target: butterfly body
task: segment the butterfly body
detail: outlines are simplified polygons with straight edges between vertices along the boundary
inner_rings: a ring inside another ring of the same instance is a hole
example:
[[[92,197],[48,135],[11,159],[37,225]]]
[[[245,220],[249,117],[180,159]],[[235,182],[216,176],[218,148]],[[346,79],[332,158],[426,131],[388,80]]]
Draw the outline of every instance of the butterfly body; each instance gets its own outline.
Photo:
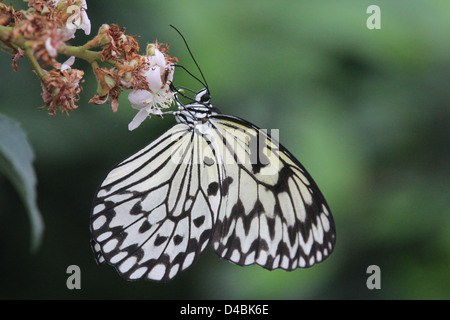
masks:
[[[130,280],[140,279],[169,280],[194,263],[209,244],[220,257],[240,265],[257,264],[269,270],[280,268],[286,270],[309,267],[327,258],[332,251],[336,242],[334,221],[326,201],[311,177],[295,157],[267,133],[245,120],[224,114],[210,104],[209,90],[204,89],[196,95],[194,102],[185,105],[178,103],[178,110],[172,113],[178,123],[149,145],[114,168],[107,176],[98,191],[94,203],[91,218],[92,243],[98,262],[106,262],[114,266],[123,277]]]

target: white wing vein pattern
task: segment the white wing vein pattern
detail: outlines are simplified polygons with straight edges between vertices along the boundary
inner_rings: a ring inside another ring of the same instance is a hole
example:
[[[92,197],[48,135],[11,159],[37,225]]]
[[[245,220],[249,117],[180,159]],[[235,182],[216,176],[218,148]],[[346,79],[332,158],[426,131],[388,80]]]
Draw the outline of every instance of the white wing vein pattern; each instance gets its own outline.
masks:
[[[186,124],[177,124],[156,140],[136,154],[120,163],[109,173],[100,187],[95,198],[91,218],[92,244],[98,263],[106,262],[114,266],[125,279],[134,280],[143,278],[160,281],[169,280],[196,261],[209,243],[220,206],[221,194],[218,187],[221,174],[220,162],[214,161],[216,152],[207,140]],[[202,156],[211,160],[205,164]]]
[[[218,115],[209,119],[214,127],[215,139],[223,142],[227,156],[222,155],[225,166],[225,173],[222,185],[223,202],[220,208],[211,244],[218,255],[239,265],[257,264],[270,270],[279,268],[290,271],[299,268],[306,268],[322,261],[329,256],[334,248],[336,239],[334,222],[327,204],[316,184],[300,163],[280,144],[251,123],[235,117],[226,115]],[[253,160],[249,163],[242,160],[243,153]],[[234,130],[231,136],[229,130]]]

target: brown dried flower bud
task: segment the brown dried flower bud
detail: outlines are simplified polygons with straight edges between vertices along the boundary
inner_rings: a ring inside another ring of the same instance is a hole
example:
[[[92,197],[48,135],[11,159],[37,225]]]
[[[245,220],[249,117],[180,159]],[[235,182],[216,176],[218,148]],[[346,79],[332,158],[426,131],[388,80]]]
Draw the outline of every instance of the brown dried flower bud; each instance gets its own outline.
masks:
[[[58,71],[54,70],[50,71],[44,71],[45,75],[45,81],[42,85],[43,90],[42,97],[51,115],[55,115],[58,107],[63,113],[67,114],[78,107],[75,103],[79,100],[79,94],[82,89],[80,83],[85,72],[75,69],[67,69],[63,71]]]

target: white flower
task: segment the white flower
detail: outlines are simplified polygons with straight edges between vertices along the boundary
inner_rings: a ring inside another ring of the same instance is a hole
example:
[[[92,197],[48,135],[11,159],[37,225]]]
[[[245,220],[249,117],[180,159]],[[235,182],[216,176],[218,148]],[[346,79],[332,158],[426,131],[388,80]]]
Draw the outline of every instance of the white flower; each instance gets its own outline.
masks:
[[[168,108],[172,102],[173,98],[173,93],[169,92],[165,92],[163,93],[159,92],[155,93],[145,90],[132,90],[129,95],[128,98],[133,108],[139,110],[139,111],[130,123],[129,122],[128,129],[131,131],[135,129],[151,114],[162,115],[161,107],[164,108]]]
[[[135,129],[151,114],[161,115],[162,113],[161,108],[169,108],[174,99],[174,95],[170,90],[169,85],[173,79],[174,67],[166,58],[163,53],[158,50],[155,45],[150,45],[151,54],[146,57],[146,60],[150,66],[144,73],[150,91],[147,90],[137,89],[132,90],[128,96],[131,106],[139,111],[131,122],[128,127],[130,131]]]
[[[51,57],[56,57],[58,53],[56,48],[55,47],[52,43],[52,37],[48,37],[45,42],[45,47],[48,53]]]

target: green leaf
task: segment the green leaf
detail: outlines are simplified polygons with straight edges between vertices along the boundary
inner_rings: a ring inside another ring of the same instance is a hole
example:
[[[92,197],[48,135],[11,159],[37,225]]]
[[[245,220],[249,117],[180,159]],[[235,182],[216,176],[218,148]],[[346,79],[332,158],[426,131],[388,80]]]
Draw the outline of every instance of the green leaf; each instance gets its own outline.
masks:
[[[36,202],[37,195],[36,192],[36,176],[32,164],[34,158],[34,154],[25,133],[17,122],[1,114],[0,115],[0,173],[3,173],[11,182],[17,190],[20,195],[29,215],[31,226],[31,250],[36,251],[41,241],[44,227],[43,221]]]

